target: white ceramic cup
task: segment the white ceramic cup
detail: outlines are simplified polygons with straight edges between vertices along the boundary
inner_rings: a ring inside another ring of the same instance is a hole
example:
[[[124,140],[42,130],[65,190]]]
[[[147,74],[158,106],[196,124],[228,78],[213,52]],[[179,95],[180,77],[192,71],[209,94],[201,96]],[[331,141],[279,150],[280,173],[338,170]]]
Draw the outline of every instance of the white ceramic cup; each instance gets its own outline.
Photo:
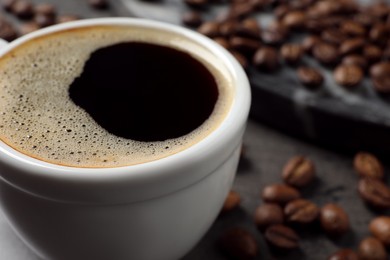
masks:
[[[0,142],[0,202],[6,217],[12,227],[22,240],[44,259],[63,260],[150,260],[169,260],[181,258],[198,242],[212,224],[219,212],[233,181],[239,158],[241,144],[250,105],[250,90],[248,81],[245,73],[235,59],[225,50],[211,40],[195,32],[176,26],[148,20],[124,18],[104,18],[72,22],[43,29],[20,38],[0,49],[0,58],[16,47],[41,36],[68,29],[100,25],[151,28],[175,33],[203,47],[207,53],[220,62],[220,68],[233,83],[233,103],[225,118],[218,128],[201,141],[181,152],[159,160],[131,166],[99,169],[67,167],[48,163],[29,157]]]

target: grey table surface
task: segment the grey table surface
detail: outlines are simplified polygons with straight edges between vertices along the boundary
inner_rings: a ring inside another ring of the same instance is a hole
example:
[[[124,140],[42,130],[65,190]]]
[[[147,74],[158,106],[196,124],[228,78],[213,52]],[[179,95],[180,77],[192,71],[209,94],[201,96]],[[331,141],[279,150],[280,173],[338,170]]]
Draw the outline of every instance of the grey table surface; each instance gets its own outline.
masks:
[[[375,212],[369,209],[359,198],[356,191],[357,177],[352,167],[352,155],[325,149],[290,136],[286,133],[282,133],[263,125],[259,122],[249,120],[244,140],[246,152],[240,163],[233,188],[242,196],[242,202],[238,209],[217,218],[211,228],[194,249],[181,260],[193,260],[204,259],[217,260],[228,259],[216,248],[216,242],[219,236],[227,229],[233,227],[243,227],[253,234],[259,243],[260,253],[257,259],[324,259],[339,248],[348,247],[355,248],[361,239],[368,235],[368,224],[375,215],[382,214],[389,215],[389,212]],[[275,256],[270,253],[261,233],[257,231],[252,219],[253,213],[257,206],[261,204],[260,193],[263,187],[269,184],[281,182],[281,170],[285,162],[292,156],[298,154],[306,155],[314,161],[317,169],[317,178],[314,184],[306,189],[302,190],[304,197],[309,199],[320,205],[330,202],[334,202],[344,207],[351,219],[351,231],[340,239],[333,240],[325,236],[316,228],[311,227],[297,231],[301,237],[300,249],[285,253],[280,253]],[[7,223],[0,210],[0,260],[39,260],[36,256],[19,240]],[[49,2],[56,4],[61,14],[77,14],[83,17],[100,17],[116,15],[115,10],[111,9],[107,11],[92,11],[85,1],[75,0],[52,0],[38,1],[34,3]]]

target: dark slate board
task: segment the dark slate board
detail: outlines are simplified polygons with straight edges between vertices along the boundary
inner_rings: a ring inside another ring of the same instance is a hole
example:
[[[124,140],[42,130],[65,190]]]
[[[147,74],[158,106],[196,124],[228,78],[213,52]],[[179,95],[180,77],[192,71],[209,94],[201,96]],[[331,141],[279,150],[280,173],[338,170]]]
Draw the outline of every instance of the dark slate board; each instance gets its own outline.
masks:
[[[274,74],[261,73],[252,68],[247,72],[251,82],[253,100],[251,112],[252,118],[260,122],[268,124],[283,131],[327,146],[331,146],[341,150],[368,150],[377,153],[386,154],[390,153],[390,97],[377,94],[372,88],[369,80],[365,80],[359,87],[353,90],[347,90],[335,84],[330,71],[324,68],[325,82],[323,87],[316,91],[307,90],[300,85],[292,68],[286,67]],[[180,0],[143,1],[137,0],[121,0],[116,3],[119,13],[177,24],[181,24],[181,14],[190,9]],[[210,19],[226,9],[226,5],[215,5],[203,12],[205,20]],[[262,13],[256,17],[263,26],[272,18],[270,14]],[[304,58],[304,63],[321,67],[314,59]]]

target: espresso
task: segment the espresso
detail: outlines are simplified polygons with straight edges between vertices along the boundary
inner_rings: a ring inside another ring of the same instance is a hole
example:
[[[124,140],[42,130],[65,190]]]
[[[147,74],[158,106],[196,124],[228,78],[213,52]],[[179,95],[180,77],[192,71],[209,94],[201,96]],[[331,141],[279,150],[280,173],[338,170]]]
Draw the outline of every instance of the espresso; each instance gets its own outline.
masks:
[[[49,163],[75,167],[117,167],[137,164],[155,160],[175,154],[199,142],[219,126],[227,114],[233,101],[232,77],[221,60],[216,58],[210,51],[180,35],[143,28],[132,28],[117,26],[96,26],[69,30],[39,37],[15,48],[0,59],[0,138],[11,147],[27,155]]]

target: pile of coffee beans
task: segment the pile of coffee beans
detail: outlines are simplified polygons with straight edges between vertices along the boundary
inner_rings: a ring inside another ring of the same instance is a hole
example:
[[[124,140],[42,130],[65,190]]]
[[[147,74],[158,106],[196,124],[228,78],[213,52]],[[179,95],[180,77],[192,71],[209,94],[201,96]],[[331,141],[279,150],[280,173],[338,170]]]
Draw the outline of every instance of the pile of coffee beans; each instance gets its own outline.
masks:
[[[265,186],[261,192],[262,204],[256,208],[253,217],[254,223],[267,242],[272,252],[283,252],[300,248],[300,237],[299,233],[305,230],[321,230],[330,239],[338,239],[351,232],[350,218],[346,212],[341,206],[334,203],[330,203],[320,206],[306,198],[302,198],[302,190],[309,187],[317,177],[314,163],[309,158],[302,156],[294,156],[283,167],[281,177],[284,183],[276,183]],[[372,154],[365,152],[358,152],[353,161],[354,168],[360,179],[357,185],[361,198],[371,207],[382,209],[389,209],[390,189],[384,182],[384,169],[379,159]],[[387,260],[388,254],[385,247],[390,247],[390,216],[377,216],[371,222],[368,228],[372,236],[367,237],[361,240],[356,251],[350,248],[343,248],[329,256],[329,260],[351,259],[370,260]],[[254,235],[242,228],[235,227],[224,233],[219,244],[223,251],[234,259],[254,259],[259,253],[258,244]],[[226,214],[239,207],[241,200],[240,196],[236,191],[231,191],[226,199],[221,213]]]
[[[312,89],[317,88],[323,84],[323,68],[333,70],[334,82],[347,89],[352,89],[358,86],[363,80],[366,74],[371,80],[373,88],[380,93],[390,93],[390,76],[387,72],[390,66],[390,5],[383,1],[374,1],[369,5],[362,5],[356,0],[257,0],[183,0],[189,11],[183,14],[182,23],[197,30],[201,33],[213,39],[231,52],[245,69],[252,65],[260,71],[271,72],[277,71],[282,65],[291,66],[297,71],[297,79],[305,86]],[[217,5],[227,5],[227,11],[220,14],[210,20],[205,21],[203,17],[208,8]],[[256,18],[261,13],[273,13],[274,20],[266,25],[261,25]],[[317,59],[317,66],[307,64],[310,59]]]
[[[52,3],[43,3],[35,4],[29,0],[2,0],[1,5],[5,12],[21,21],[21,26],[17,26],[4,16],[0,16],[0,38],[8,41],[12,41],[18,37],[45,27],[55,24],[67,22],[82,19],[78,15],[68,14],[58,14],[57,9]],[[88,0],[87,2],[91,8],[98,9],[105,9],[109,7],[107,0]]]

